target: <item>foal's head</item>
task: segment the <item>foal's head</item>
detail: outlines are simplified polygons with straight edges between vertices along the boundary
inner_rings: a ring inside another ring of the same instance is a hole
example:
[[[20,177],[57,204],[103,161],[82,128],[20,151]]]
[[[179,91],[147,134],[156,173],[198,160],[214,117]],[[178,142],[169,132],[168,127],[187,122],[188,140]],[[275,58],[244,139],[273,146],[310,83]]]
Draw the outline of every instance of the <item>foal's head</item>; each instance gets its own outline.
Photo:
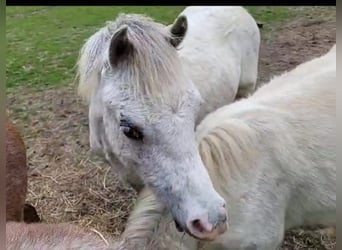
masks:
[[[123,164],[134,166],[138,175],[147,186],[151,187],[164,204],[170,209],[179,228],[198,238],[205,239],[213,239],[219,234],[226,230],[226,219],[225,202],[214,189],[205,167],[201,161],[195,136],[195,121],[202,99],[197,89],[189,78],[183,71],[176,49],[181,42],[186,32],[187,22],[185,17],[179,17],[172,26],[168,28],[145,17],[134,15],[122,15],[116,20],[117,27],[108,45],[106,58],[101,74],[101,83],[92,101],[100,108],[102,114],[104,131],[94,131],[96,135],[108,154],[116,155]]]

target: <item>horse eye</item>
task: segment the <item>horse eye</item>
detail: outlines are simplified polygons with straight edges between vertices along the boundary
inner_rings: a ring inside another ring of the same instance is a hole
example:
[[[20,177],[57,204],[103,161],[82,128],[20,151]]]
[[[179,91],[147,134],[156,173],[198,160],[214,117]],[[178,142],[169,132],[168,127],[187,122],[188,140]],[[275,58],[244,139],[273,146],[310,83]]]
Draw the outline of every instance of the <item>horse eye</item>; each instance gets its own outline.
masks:
[[[125,119],[121,119],[120,121],[120,125],[121,129],[126,137],[127,137],[134,140],[141,140],[143,139],[143,135],[141,131],[130,122]]]
[[[137,128],[127,127],[122,127],[122,130],[125,136],[131,139],[137,140],[141,140],[143,139],[143,135]]]

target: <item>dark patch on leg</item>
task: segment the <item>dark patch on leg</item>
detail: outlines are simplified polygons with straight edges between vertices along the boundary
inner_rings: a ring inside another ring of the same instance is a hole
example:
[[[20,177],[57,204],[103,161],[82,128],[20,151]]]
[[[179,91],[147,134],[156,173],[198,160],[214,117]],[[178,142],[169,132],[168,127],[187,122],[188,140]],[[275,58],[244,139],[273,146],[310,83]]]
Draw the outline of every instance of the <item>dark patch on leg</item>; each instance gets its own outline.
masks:
[[[29,204],[25,204],[24,207],[24,213],[23,211],[24,217],[24,222],[29,223],[36,223],[41,222],[41,220],[36,210],[33,206]]]

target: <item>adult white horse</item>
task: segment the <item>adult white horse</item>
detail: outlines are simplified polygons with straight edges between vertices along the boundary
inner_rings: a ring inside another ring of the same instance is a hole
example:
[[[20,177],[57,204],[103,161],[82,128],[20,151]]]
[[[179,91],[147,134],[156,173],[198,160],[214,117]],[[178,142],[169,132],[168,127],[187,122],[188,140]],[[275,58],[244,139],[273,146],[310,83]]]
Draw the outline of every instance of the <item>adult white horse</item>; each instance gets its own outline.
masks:
[[[216,190],[226,199],[229,216],[229,230],[212,242],[204,244],[191,237],[178,233],[168,217],[162,216],[165,207],[146,188],[142,193],[129,219],[123,236],[130,244],[130,249],[167,249],[180,249],[184,250],[205,249],[211,250],[228,249],[240,250],[249,249],[275,250],[282,243],[285,231],[296,227],[318,225],[335,226],[336,222],[336,75],[336,44],[327,54],[304,63],[292,70],[274,78],[248,98],[223,107],[208,115],[199,125],[196,134],[200,154]]]
[[[172,25],[164,28],[160,25],[154,30],[146,30],[150,37],[137,41],[136,47],[148,46],[155,42],[154,33],[163,33],[167,36],[171,33],[172,37],[168,46],[177,47],[178,58],[176,62],[169,61],[167,74],[172,75],[178,72],[178,66],[184,75],[192,81],[202,97],[202,104],[199,111],[195,117],[195,125],[199,123],[206,114],[226,104],[233,102],[236,97],[244,97],[253,91],[256,85],[260,40],[260,34],[257,24],[250,14],[242,7],[219,6],[219,7],[210,6],[200,7],[186,7]],[[79,94],[90,102],[89,117],[89,123],[90,131],[89,135],[91,148],[95,151],[103,151],[103,138],[97,134],[103,129],[102,116],[103,109],[96,101],[95,93],[103,80],[101,73],[108,58],[108,50],[113,36],[126,21],[124,17],[120,17],[114,22],[110,22],[87,40],[80,52],[78,74],[80,79],[79,86]],[[127,166],[126,162],[115,161],[112,165],[116,167],[122,178],[138,190],[140,190],[143,184],[134,168]],[[153,63],[158,63],[165,60],[168,55],[170,48],[160,49],[156,48],[149,51],[143,51],[144,54],[149,53],[155,57]],[[139,26],[141,30],[148,29],[149,24],[145,27],[140,17],[135,21],[131,18],[128,22],[127,26]],[[153,73],[158,75],[158,71],[146,70],[143,74],[152,74],[149,81],[155,81]],[[168,88],[166,82],[159,82],[160,87]],[[186,86],[185,79],[172,79],[178,81]],[[152,65],[135,65],[139,67],[156,67]],[[158,76],[161,81],[165,81]],[[171,64],[175,63],[180,65]]]
[[[101,75],[95,74],[99,79],[98,85],[91,98],[89,119],[91,126],[91,146],[94,147],[94,141],[98,142],[106,157],[114,168],[121,162],[121,167],[116,170],[120,173],[132,173],[139,177],[147,186],[151,187],[172,212],[175,219],[191,234],[202,239],[213,239],[227,230],[225,203],[223,199],[214,189],[204,165],[201,161],[194,135],[195,121],[200,109],[200,105],[203,100],[198,90],[184,69],[175,47],[178,43],[179,37],[175,38],[166,27],[147,18],[137,15],[122,15],[108,28],[113,30],[107,34],[109,38],[108,42],[99,42],[99,38],[95,38],[96,42],[90,40],[83,50],[83,54],[89,59],[88,63],[94,63],[90,58],[101,61]],[[81,81],[81,86],[88,86]],[[102,58],[100,52],[105,51]],[[81,59],[80,66],[85,61]]]
[[[182,41],[178,49],[178,53],[185,71],[190,77],[198,89],[204,101],[204,103],[197,118],[197,123],[203,119],[205,115],[224,105],[228,104],[234,101],[236,97],[240,98],[248,95],[254,92],[257,80],[258,63],[260,43],[260,32],[257,24],[253,18],[243,7],[237,6],[194,6],[185,8],[180,14],[173,25],[169,26],[170,30],[176,35],[180,35]],[[187,28],[183,33],[179,31],[178,24],[182,25],[187,19]]]

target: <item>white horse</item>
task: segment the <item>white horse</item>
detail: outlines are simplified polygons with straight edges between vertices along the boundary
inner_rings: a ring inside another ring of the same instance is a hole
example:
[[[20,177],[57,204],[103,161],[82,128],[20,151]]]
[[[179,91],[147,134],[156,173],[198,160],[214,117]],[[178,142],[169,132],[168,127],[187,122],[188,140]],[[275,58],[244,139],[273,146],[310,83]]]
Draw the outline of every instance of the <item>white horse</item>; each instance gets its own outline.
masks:
[[[177,22],[184,22],[182,18],[186,17],[188,27],[185,35],[178,49],[178,54],[186,72],[195,84],[204,100],[204,104],[201,108],[197,121],[199,122],[209,113],[224,105],[228,104],[234,101],[236,97],[245,97],[254,92],[257,80],[258,63],[260,43],[260,32],[256,22],[253,18],[244,8],[237,6],[195,6],[186,8],[180,14],[174,24],[175,35],[177,32]],[[172,32],[172,26],[169,27]]]
[[[336,44],[327,54],[302,64],[291,71],[276,77],[259,89],[250,97],[221,108],[207,116],[197,128],[196,138],[199,143],[199,152],[215,188],[226,201],[229,218],[229,230],[211,242],[205,244],[191,237],[183,235],[177,232],[170,218],[163,215],[164,207],[149,190],[144,189],[129,219],[123,236],[131,245],[130,249],[143,249],[142,245],[148,246],[144,249],[179,249],[185,250],[205,249],[209,250],[230,249],[238,250],[249,249],[276,250],[282,242],[285,231],[296,227],[318,225],[335,226],[336,220],[336,67]]]
[[[91,145],[97,144],[105,154],[107,159],[114,168],[121,162],[121,167],[116,170],[120,173],[135,175],[154,191],[161,200],[172,212],[174,218],[187,232],[201,239],[213,239],[227,230],[227,218],[224,199],[215,191],[205,167],[201,160],[195,139],[195,122],[200,110],[200,105],[203,100],[197,88],[185,71],[175,47],[179,42],[178,32],[173,31],[183,29],[171,27],[172,33],[162,25],[148,18],[138,15],[121,15],[114,23],[89,40],[81,53],[88,60],[80,59],[80,69],[87,68],[93,77],[89,84],[84,83],[84,71],[80,70],[81,86],[90,87],[97,80],[97,86],[94,90],[91,97],[89,114]],[[101,74],[93,74],[98,65]],[[82,65],[86,60],[89,67]],[[175,26],[180,25],[177,20]]]
[[[173,37],[170,41],[173,46],[177,48],[180,65],[168,65],[170,72],[177,67],[181,67],[184,72],[192,81],[203,99],[203,104],[195,118],[195,125],[199,123],[205,115],[224,105],[228,104],[234,101],[236,97],[243,97],[254,91],[257,79],[257,75],[260,41],[260,34],[257,24],[250,14],[243,7],[215,6],[207,6],[203,7],[187,7],[177,18],[173,24],[164,28],[166,33],[170,32]],[[101,73],[108,58],[108,48],[113,35],[118,29],[121,17],[117,21],[109,23],[89,38],[80,51],[80,57],[78,62],[79,88],[79,95],[90,102],[89,114],[90,144],[93,151],[103,151],[102,137],[98,136],[96,131],[103,129],[102,118],[103,108],[96,101],[94,96],[102,80]],[[129,183],[138,190],[144,185],[135,170],[127,166],[122,166],[123,162],[116,161],[111,164],[117,168],[123,180]],[[161,55],[155,50],[151,50],[157,61],[167,56],[164,51],[160,51]],[[154,33],[149,39],[154,39]],[[137,44],[137,46],[144,46],[144,44]],[[146,43],[151,43],[147,39]]]

